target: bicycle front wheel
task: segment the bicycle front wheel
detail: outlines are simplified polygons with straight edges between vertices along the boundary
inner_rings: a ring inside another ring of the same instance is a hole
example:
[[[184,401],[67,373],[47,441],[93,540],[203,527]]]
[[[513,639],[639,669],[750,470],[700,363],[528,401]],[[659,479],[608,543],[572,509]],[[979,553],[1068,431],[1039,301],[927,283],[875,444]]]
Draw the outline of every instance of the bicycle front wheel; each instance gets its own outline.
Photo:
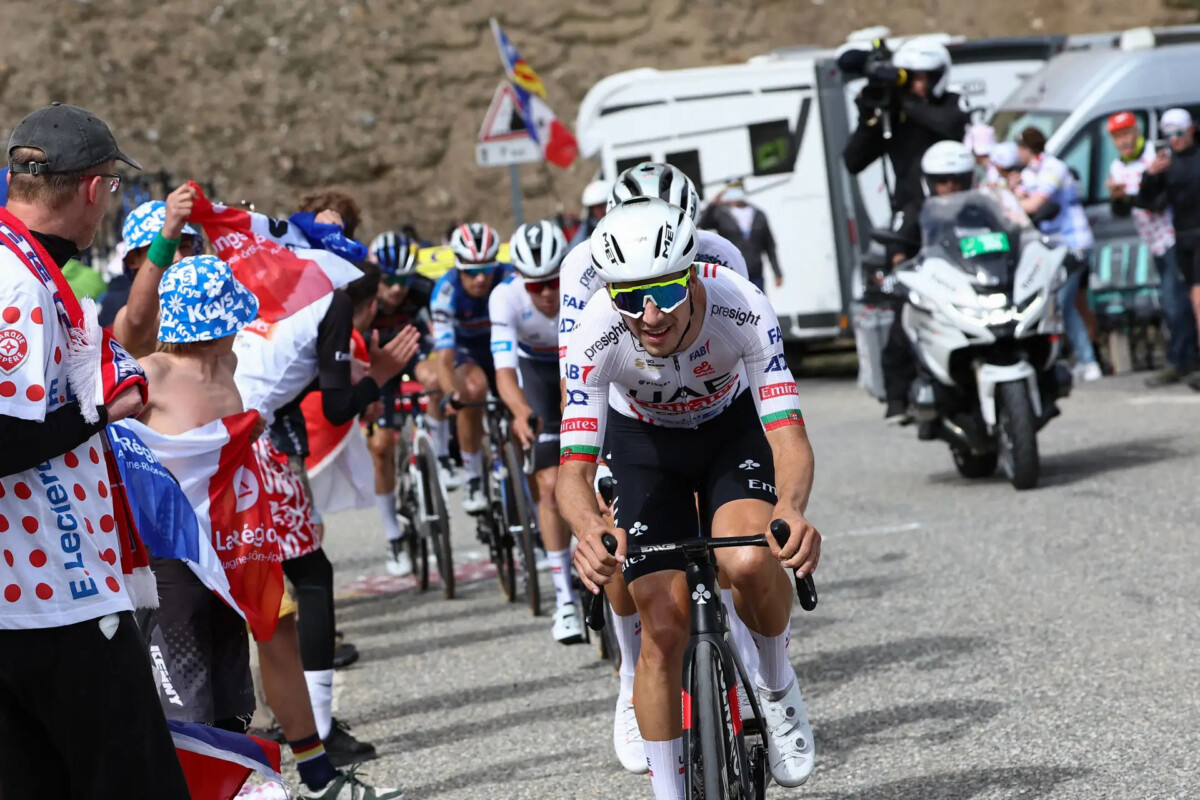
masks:
[[[530,609],[534,616],[539,616],[541,612],[540,590],[535,548],[538,529],[528,488],[524,477],[522,456],[515,442],[510,441],[505,445],[504,453],[511,491],[508,504],[509,530],[519,527],[519,537]]]
[[[484,447],[484,454],[487,461],[485,472],[485,480],[489,482],[488,495],[490,503],[488,512],[492,529],[491,555],[497,571],[497,579],[506,602],[514,602],[516,594],[515,577],[514,539],[508,528],[509,515],[507,510],[512,494],[511,476],[505,475],[506,469],[503,464],[495,465],[489,447]]]
[[[441,482],[436,455],[429,437],[423,435],[418,441],[417,453],[418,465],[422,478],[422,489],[425,495],[426,508],[432,518],[428,524],[424,541],[428,549],[432,549],[443,588],[444,599],[452,599],[455,595],[455,581],[450,532],[450,519]]]
[[[742,751],[740,728],[734,724],[732,703],[737,703],[736,693],[729,690],[730,683],[724,673],[720,650],[708,642],[699,642],[694,650],[689,691],[691,715],[685,708],[685,766],[689,771],[685,782],[689,799],[700,798],[707,800],[751,800],[743,791],[743,774],[746,764]],[[693,727],[686,729],[689,719]]]

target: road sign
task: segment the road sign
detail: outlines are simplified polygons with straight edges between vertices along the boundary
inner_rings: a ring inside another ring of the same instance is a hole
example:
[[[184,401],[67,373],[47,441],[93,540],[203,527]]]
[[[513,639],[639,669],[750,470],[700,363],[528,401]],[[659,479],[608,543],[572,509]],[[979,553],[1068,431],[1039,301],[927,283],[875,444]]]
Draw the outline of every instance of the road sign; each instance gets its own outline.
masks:
[[[477,164],[481,166],[501,166],[542,161],[543,157],[539,145],[532,139],[525,124],[522,107],[514,89],[507,80],[502,80],[497,88],[478,135],[476,152]]]

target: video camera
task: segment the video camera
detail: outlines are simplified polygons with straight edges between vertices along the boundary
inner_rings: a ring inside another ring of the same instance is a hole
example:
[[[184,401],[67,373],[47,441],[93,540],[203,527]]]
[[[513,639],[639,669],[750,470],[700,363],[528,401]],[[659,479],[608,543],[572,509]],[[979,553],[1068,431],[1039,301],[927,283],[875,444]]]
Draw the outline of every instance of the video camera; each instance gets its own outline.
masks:
[[[897,106],[899,101],[899,94],[896,90],[904,87],[908,81],[908,74],[905,69],[896,67],[892,61],[893,53],[887,46],[883,39],[874,39],[870,50],[850,49],[842,53],[837,60],[838,67],[847,78],[867,78],[867,84],[862,91],[862,105],[880,112],[889,112]]]

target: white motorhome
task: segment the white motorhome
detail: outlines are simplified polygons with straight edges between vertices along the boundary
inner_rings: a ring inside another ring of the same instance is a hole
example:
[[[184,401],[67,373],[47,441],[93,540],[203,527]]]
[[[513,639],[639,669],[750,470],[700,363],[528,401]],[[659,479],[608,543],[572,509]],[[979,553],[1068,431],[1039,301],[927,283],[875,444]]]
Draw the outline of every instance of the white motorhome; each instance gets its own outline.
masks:
[[[874,167],[852,182],[842,164],[841,153],[855,120],[853,98],[862,81],[847,83],[836,66],[836,49],[793,48],[757,57],[744,64],[677,70],[636,69],[604,78],[590,90],[580,106],[576,128],[582,155],[598,158],[601,176],[610,180],[626,168],[645,160],[664,161],[681,168],[696,184],[702,200],[712,197],[730,180],[742,179],[753,202],[767,214],[775,236],[784,279],[782,287],[766,286],[789,341],[827,340],[847,332],[849,305],[854,296],[860,258],[871,226],[885,223],[889,216],[882,167]],[[951,78],[980,108],[994,105],[1063,45],[1064,37],[1040,37],[1027,41],[966,42],[943,34],[934,34],[948,45],[955,63]],[[870,39],[888,32],[872,30],[854,34],[846,46],[869,46]],[[904,38],[888,38],[889,47],[899,47]]]

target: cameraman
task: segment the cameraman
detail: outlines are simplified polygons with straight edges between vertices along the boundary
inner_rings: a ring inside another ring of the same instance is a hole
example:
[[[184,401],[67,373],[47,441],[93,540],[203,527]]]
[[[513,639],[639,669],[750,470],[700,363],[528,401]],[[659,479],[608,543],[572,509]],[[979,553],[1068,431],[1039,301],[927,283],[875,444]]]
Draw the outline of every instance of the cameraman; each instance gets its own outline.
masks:
[[[871,64],[867,68],[869,84],[856,98],[860,122],[846,145],[843,155],[845,165],[852,174],[858,174],[886,153],[897,179],[891,199],[892,212],[898,212],[910,203],[922,201],[920,159],[929,147],[941,140],[962,140],[970,121],[959,94],[946,91],[949,80],[950,56],[946,48],[935,42],[920,39],[907,41],[893,54],[892,65],[900,76],[888,79],[896,88],[881,86],[878,78],[871,78]],[[890,117],[891,137],[886,139],[883,134],[885,116]],[[888,106],[877,105],[881,98],[887,98]]]

